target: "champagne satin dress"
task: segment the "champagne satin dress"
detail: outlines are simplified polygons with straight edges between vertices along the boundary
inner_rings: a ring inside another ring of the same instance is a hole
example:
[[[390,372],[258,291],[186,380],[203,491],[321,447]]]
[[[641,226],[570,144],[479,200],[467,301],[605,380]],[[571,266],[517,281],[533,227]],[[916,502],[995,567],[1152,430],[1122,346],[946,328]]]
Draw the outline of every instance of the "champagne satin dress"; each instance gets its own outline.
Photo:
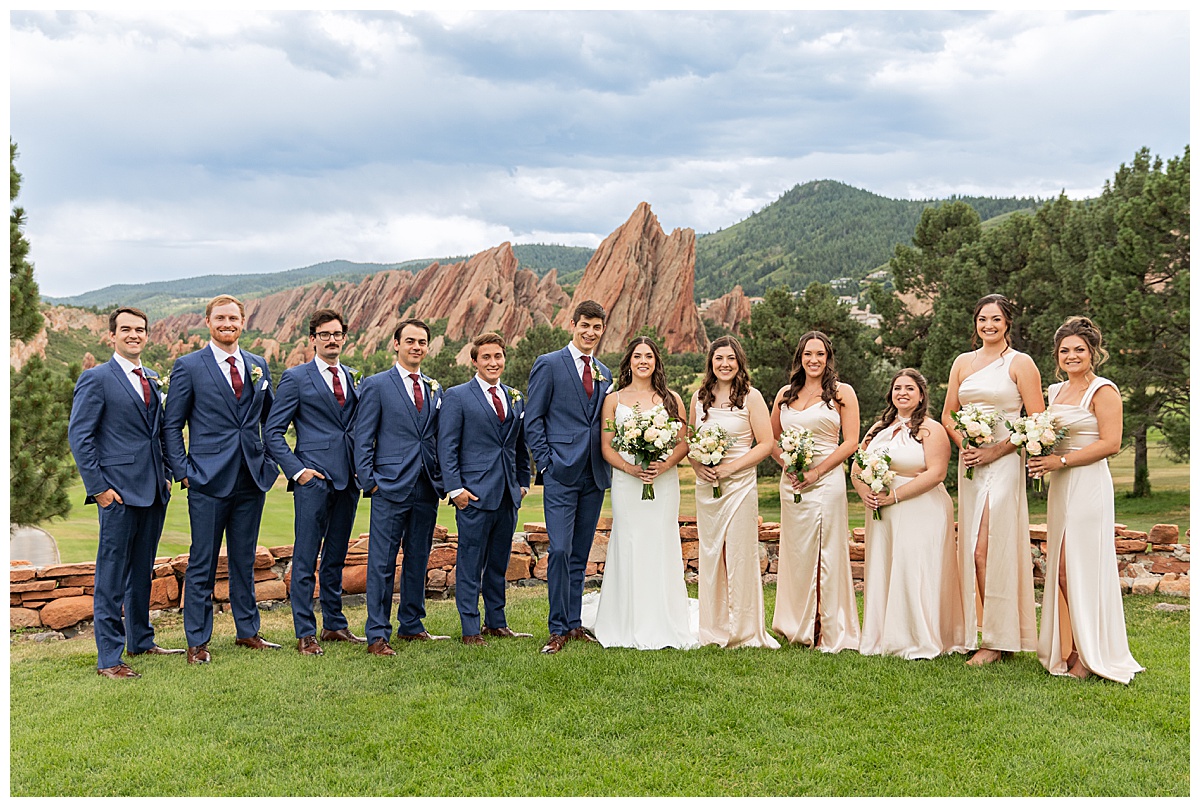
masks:
[[[821,626],[819,648],[826,653],[858,648],[860,635],[857,605],[850,565],[846,478],[841,466],[825,474],[812,486],[802,492],[802,502],[795,502],[791,483],[785,472],[780,483],[781,527],[775,608],[771,629],[793,642],[812,647],[817,616]],[[795,426],[808,429],[813,433],[815,445],[813,465],[820,463],[838,448],[841,420],[838,409],[821,402],[801,411],[782,405],[779,420],[784,429]]]
[[[1060,468],[1048,474],[1048,557],[1037,658],[1052,675],[1068,675],[1066,660],[1074,648],[1085,666],[1098,676],[1127,684],[1142,667],[1130,654],[1118,577],[1114,538],[1114,490],[1106,458],[1090,464]],[[1055,447],[1055,455],[1080,449],[1100,439],[1097,418],[1088,408],[1097,390],[1106,385],[1117,389],[1111,381],[1095,377],[1078,406],[1052,403],[1064,384],[1054,384],[1049,389],[1050,411],[1058,427],[1068,429],[1068,436]],[[1068,599],[1059,588],[1059,564],[1065,564]]]
[[[1024,464],[1018,451],[974,468],[974,480],[965,478],[966,468],[960,457],[958,472],[959,497],[958,544],[964,615],[968,626],[968,648],[976,648],[976,635],[971,626],[982,629],[982,647],[1005,651],[1035,651],[1037,636]],[[1008,421],[1021,416],[1022,400],[1016,384],[1008,374],[1016,351],[1010,349],[992,364],[968,376],[958,388],[961,405],[974,403],[986,410],[1000,410]],[[984,510],[990,512],[985,591],[978,593],[974,553]],[[1006,441],[1010,433],[1002,421],[994,431],[996,442]]]
[[[725,647],[758,647],[779,648],[779,643],[766,631],[758,536],[758,503],[755,467],[750,467],[721,481],[722,496],[714,498],[712,485],[696,478],[697,525],[699,541],[699,642],[704,645],[715,644]],[[711,407],[706,422],[714,422],[724,427],[735,440],[724,461],[736,459],[752,449],[753,437],[748,410]],[[697,401],[692,423],[701,425],[700,405]]]
[[[909,659],[924,659],[967,650],[967,630],[963,612],[953,528],[953,502],[942,483],[922,494],[907,498],[903,488],[926,468],[923,445],[912,438],[906,421],[899,420],[872,438],[869,450],[887,449],[896,475],[892,489],[899,491],[901,501],[881,508],[882,520],[867,519],[864,583],[864,614],[860,652],[865,655],[894,655]]]

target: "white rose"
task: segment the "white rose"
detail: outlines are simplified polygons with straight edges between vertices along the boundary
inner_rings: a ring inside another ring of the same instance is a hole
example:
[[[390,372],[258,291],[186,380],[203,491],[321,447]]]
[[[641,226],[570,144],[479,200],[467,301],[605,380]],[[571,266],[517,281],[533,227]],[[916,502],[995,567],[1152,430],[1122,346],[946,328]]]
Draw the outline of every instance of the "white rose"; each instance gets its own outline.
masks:
[[[983,432],[979,424],[973,421],[968,421],[966,425],[966,430],[969,436],[974,437],[978,437]]]
[[[1040,442],[1044,444],[1052,444],[1055,440],[1055,435],[1053,431],[1047,428],[1042,434],[1040,438]]]
[[[992,429],[990,425],[986,423],[980,423],[980,431],[983,436],[988,437],[992,436]]]

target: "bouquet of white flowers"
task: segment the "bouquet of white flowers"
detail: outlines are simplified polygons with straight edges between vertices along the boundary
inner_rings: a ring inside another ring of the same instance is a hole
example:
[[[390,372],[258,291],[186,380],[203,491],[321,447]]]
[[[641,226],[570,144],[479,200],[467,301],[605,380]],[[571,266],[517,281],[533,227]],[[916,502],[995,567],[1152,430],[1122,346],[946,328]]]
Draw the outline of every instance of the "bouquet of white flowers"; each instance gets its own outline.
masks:
[[[711,467],[719,465],[726,453],[733,444],[734,440],[727,430],[715,423],[710,422],[698,427],[689,427],[689,458],[698,462],[702,465]],[[713,485],[713,497],[720,497],[722,493],[719,482]]]
[[[1023,448],[1029,456],[1044,456],[1051,453],[1054,446],[1068,435],[1068,430],[1057,425],[1052,415],[1047,410],[1007,424],[1011,432],[1010,443]],[[1043,488],[1043,478],[1039,476],[1034,478],[1034,489],[1040,492]]]
[[[781,457],[785,464],[785,472],[800,475],[809,468],[815,453],[815,440],[812,431],[802,427],[792,426],[783,430],[779,439],[778,444],[781,450]],[[795,504],[801,502],[802,494],[793,490]]]
[[[993,430],[1002,420],[1002,414],[996,411],[986,412],[979,404],[968,404],[951,415],[955,425],[955,430],[961,434],[964,447],[977,448],[994,442]],[[967,479],[973,479],[974,467],[968,467],[965,474]]]
[[[682,421],[670,418],[664,406],[659,403],[643,413],[636,404],[630,416],[618,423],[610,419],[606,424],[606,428],[614,433],[611,444],[614,449],[630,454],[643,469],[647,469],[651,463],[665,460],[675,446],[677,434],[682,427]],[[653,500],[655,496],[652,483],[643,483],[642,500]]]
[[[868,452],[859,448],[852,457],[855,466],[860,470],[855,475],[876,494],[888,491],[896,475],[890,468],[890,455],[885,451],[876,451]],[[877,509],[873,513],[872,520],[882,520],[881,510]]]

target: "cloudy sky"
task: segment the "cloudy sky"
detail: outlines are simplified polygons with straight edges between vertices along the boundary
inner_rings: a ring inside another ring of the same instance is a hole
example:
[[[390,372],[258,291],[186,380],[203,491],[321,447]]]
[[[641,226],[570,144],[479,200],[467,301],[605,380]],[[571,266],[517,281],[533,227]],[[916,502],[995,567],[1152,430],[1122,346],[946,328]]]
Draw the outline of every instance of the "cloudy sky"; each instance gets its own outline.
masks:
[[[666,228],[691,227],[701,234],[735,223],[798,183],[829,177],[894,198],[927,198],[958,194],[1088,196],[1142,145],[1168,158],[1189,144],[1189,19],[1185,12],[540,12],[450,13],[334,12],[186,13],[12,12],[10,26],[10,131],[19,148],[32,253],[43,294],[69,295],[115,283],[219,273],[278,271],[336,258],[376,263],[474,252],[507,240],[595,246],[645,199]]]

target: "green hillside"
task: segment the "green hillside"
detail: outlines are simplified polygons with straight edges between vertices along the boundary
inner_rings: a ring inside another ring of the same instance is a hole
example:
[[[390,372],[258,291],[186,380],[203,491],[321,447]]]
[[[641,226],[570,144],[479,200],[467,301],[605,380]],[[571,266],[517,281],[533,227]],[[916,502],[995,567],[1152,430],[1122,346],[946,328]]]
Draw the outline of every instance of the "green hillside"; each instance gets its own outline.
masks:
[[[758,295],[781,283],[800,290],[815,280],[827,282],[839,277],[861,278],[889,260],[897,243],[909,243],[924,208],[949,200],[894,200],[831,180],[820,180],[793,187],[778,200],[731,227],[698,237],[696,251],[696,294],[699,299],[717,297],[741,283],[747,294]],[[1040,201],[1030,198],[951,197],[971,204],[984,220],[1018,210],[1032,210]]]

